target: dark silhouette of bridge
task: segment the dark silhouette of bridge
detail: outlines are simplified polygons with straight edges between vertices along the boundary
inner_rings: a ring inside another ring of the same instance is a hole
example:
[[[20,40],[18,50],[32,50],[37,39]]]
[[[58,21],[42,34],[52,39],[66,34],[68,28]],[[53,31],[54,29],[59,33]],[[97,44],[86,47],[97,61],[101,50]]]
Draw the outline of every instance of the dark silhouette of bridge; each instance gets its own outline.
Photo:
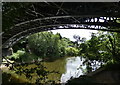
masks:
[[[16,2],[12,3],[11,1],[10,3],[6,2],[8,3],[3,3],[3,10],[2,8],[3,14],[3,21],[2,19],[3,25],[3,29],[2,27],[3,32],[1,33],[2,37],[2,47],[4,48],[8,48],[13,46],[16,42],[25,37],[31,34],[44,31],[59,29],[83,29],[98,30],[116,32],[120,32],[120,3],[118,2],[75,2],[35,2],[28,2],[24,3],[20,2]]]

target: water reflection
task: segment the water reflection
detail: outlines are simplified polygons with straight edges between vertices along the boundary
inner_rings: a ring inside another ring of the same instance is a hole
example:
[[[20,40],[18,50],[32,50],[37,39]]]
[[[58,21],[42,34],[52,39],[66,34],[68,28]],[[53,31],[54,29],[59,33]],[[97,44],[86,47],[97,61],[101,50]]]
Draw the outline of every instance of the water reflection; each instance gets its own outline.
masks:
[[[42,63],[47,69],[49,71],[57,71],[61,74],[54,74],[54,73],[47,75],[49,80],[53,80],[57,82],[59,82],[59,79],[61,83],[66,83],[72,76],[72,78],[76,78],[83,74],[82,71],[81,67],[82,68],[85,68],[85,66],[82,66],[82,62],[84,61],[79,58],[81,57],[63,57],[61,58],[51,62],[47,62],[47,61]],[[14,71],[12,74],[11,72],[8,68],[5,72],[5,69],[4,72],[11,73],[12,75],[13,76],[15,75],[13,74],[17,75],[13,78],[19,79],[17,78],[21,79],[19,80],[22,81],[22,79],[27,81],[26,77],[22,75],[18,75],[14,73]],[[34,83],[35,82],[37,77],[35,73],[32,77],[32,78],[31,82],[28,78],[28,82],[30,83]],[[36,66],[35,64],[30,64],[32,65],[28,65],[27,68],[32,68]]]
[[[84,64],[81,63],[83,63],[83,59],[82,59],[79,57],[70,57],[66,59],[66,63],[67,61],[66,66],[66,72],[62,74],[61,79],[61,83],[65,83],[72,77],[73,78],[77,78],[81,75],[83,74],[82,68],[83,69],[85,69],[87,67],[82,65]]]

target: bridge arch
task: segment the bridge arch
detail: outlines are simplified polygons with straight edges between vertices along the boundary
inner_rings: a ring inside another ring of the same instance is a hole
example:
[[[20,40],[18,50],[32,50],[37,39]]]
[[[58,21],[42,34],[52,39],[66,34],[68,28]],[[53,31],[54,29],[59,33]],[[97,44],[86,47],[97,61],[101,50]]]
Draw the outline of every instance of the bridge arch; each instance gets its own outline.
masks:
[[[6,27],[3,25],[3,27],[4,31],[2,33],[2,39],[3,43],[2,47],[5,48],[11,47],[13,45],[18,41],[26,36],[27,36],[34,33],[50,30],[61,29],[85,29],[96,30],[111,31],[116,32],[120,32],[120,26],[118,22],[120,19],[119,15],[120,15],[120,7],[119,3],[78,3],[62,2],[58,3],[52,2],[53,3],[47,2],[43,3],[44,2],[39,3],[28,3],[28,5],[24,5],[27,3],[17,3],[13,4],[14,3],[9,3],[8,5],[14,6],[15,10],[11,7],[14,11],[9,10],[3,5],[3,24],[7,21],[7,17],[10,17],[8,21],[10,20],[12,21],[17,19],[16,18],[20,19],[19,20],[15,22],[12,22],[13,25]],[[10,13],[14,12],[18,13],[19,11],[23,13],[22,17],[19,15],[14,16],[12,20],[10,15],[8,16],[8,12],[10,12]],[[21,5],[21,8],[17,9],[15,4]],[[23,10],[24,11],[20,11],[22,7]],[[29,10],[27,10],[28,7]],[[106,8],[105,10],[103,9]],[[7,9],[8,11],[6,12]],[[26,6],[27,8],[25,8]],[[34,14],[34,18],[33,16]],[[21,22],[20,20],[21,18]],[[114,26],[114,30],[113,28]]]

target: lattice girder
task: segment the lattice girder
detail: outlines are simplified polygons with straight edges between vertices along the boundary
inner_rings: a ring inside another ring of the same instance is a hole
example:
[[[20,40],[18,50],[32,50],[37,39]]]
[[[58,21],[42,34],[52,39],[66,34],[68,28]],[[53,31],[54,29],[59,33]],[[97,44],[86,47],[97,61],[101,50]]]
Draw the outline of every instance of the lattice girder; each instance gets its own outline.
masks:
[[[58,3],[50,2],[52,3],[44,2],[46,3],[40,2],[42,3],[30,3],[27,10],[26,8],[22,9],[24,10],[23,15],[25,16],[17,16],[10,22],[14,23],[11,27],[7,27],[3,25],[3,31],[2,35],[3,47],[8,47],[12,46],[18,41],[22,38],[31,34],[43,31],[59,29],[83,29],[100,30],[107,31],[120,32],[120,27],[119,23],[120,19],[120,7],[119,3],[68,3],[64,2]],[[7,12],[6,14],[4,13],[4,17],[7,17]],[[20,6],[22,7],[24,3],[23,2]],[[17,13],[19,10],[18,8]],[[3,24],[5,23],[4,21]],[[4,12],[4,9],[3,10]]]

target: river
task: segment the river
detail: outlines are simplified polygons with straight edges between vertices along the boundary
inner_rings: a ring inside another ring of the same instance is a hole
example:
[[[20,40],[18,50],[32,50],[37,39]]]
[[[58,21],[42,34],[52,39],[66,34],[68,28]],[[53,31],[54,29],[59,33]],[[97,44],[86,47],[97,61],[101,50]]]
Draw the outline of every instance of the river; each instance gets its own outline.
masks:
[[[54,71],[59,71],[60,74],[50,74],[48,75],[48,79],[56,81],[59,81],[61,83],[66,83],[72,76],[72,78],[76,78],[79,77],[79,76],[84,74],[84,69],[85,71],[86,66],[83,66],[82,61],[83,63],[83,59],[80,59],[82,58],[78,56],[76,57],[63,57],[53,61],[47,61],[43,63],[45,67],[48,67],[46,68],[50,71],[56,70]],[[24,76],[20,76],[18,77],[17,75],[17,80],[19,77],[19,80],[23,79],[21,80],[26,80]],[[32,83],[35,82],[35,77],[33,77]],[[32,64],[34,65],[30,65],[29,67],[33,67],[36,65]],[[16,76],[15,74],[14,78]],[[9,70],[8,71],[9,73]],[[12,73],[13,75],[13,72]]]
[[[66,62],[67,62],[65,67],[66,69],[65,73],[62,74],[61,79],[61,83],[66,83],[72,76],[72,78],[76,78],[80,76],[81,75],[83,75],[83,69],[84,69],[87,67],[82,65],[83,61],[80,57],[68,57],[70,58],[66,58]]]

